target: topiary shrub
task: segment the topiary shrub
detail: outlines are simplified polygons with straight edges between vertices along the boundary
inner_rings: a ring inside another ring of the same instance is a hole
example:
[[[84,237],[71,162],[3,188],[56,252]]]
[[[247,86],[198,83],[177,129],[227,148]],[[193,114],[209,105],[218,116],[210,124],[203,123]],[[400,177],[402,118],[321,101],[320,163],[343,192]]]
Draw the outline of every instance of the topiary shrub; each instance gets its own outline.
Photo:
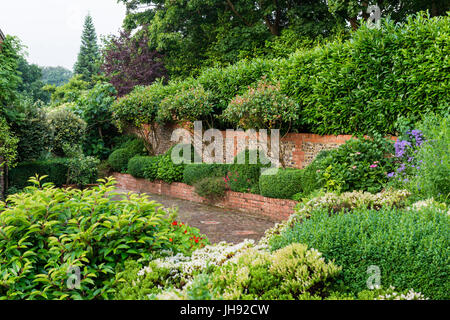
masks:
[[[128,149],[123,148],[121,149],[115,150],[115,151],[111,153],[108,159],[108,162],[112,169],[117,172],[125,173],[127,172],[128,164],[129,160],[134,156],[130,150]]]
[[[189,185],[194,185],[194,183],[199,181],[205,178],[212,177],[226,177],[230,166],[226,164],[214,164],[202,163],[200,164],[189,164],[185,166],[183,174],[183,182]]]
[[[155,162],[156,161],[155,157],[143,156],[136,156],[129,160],[128,165],[128,173],[137,178],[145,178],[146,176],[146,172],[148,172],[148,168],[152,166]]]
[[[450,216],[444,212],[431,208],[424,208],[420,211],[390,208],[383,208],[379,210],[355,209],[350,214],[342,213],[330,216],[328,209],[320,209],[313,212],[310,219],[296,223],[291,227],[284,230],[281,235],[273,237],[270,242],[273,250],[279,249],[294,243],[303,243],[322,252],[325,259],[334,259],[338,265],[342,266],[342,272],[338,279],[338,284],[341,289],[355,294],[367,288],[367,282],[369,277],[368,268],[375,265],[380,271],[381,286],[385,288],[392,286],[400,290],[405,290],[411,288],[422,293],[427,297],[434,299],[449,299],[450,285],[448,277],[450,262],[450,257],[448,253],[450,228]]]
[[[65,156],[64,149],[64,145],[74,146],[79,145],[83,141],[86,129],[86,123],[78,116],[67,108],[62,106],[57,109],[50,112],[48,116],[49,125],[54,134],[52,148],[53,153],[58,156]]]
[[[158,174],[159,163],[161,160],[163,156],[160,155],[158,156],[151,157],[151,160],[148,160],[148,162],[144,170],[143,175],[144,173],[144,178],[148,180],[153,181],[157,180]]]
[[[6,236],[0,237],[0,299],[47,299],[80,299],[84,300],[112,298],[115,292],[114,288],[120,281],[115,272],[123,269],[126,261],[131,259],[141,263],[146,263],[165,250],[188,255],[200,245],[188,240],[193,232],[185,233],[187,229],[181,227],[167,216],[167,211],[162,209],[160,204],[150,201],[148,197],[135,194],[121,195],[115,192],[112,180],[104,181],[97,187],[82,191],[70,189],[58,189],[48,185],[40,188],[38,180],[33,180],[34,186],[27,188],[26,192],[8,197],[8,207],[0,201],[0,231]],[[78,285],[75,290],[68,285]],[[170,217],[174,213],[169,211]]]
[[[224,197],[226,189],[226,184],[223,178],[209,177],[210,178],[205,178],[195,183],[195,192],[200,196],[214,201]]]
[[[303,171],[294,169],[269,169],[261,176],[259,182],[259,186],[260,194],[266,197],[284,199],[291,199],[293,195],[302,191],[302,183]]]

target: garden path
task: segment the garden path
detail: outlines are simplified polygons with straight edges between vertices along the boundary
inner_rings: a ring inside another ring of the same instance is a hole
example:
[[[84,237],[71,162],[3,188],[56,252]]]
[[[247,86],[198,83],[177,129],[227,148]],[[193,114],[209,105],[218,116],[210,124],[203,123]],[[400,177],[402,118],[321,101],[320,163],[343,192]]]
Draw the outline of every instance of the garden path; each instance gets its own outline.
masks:
[[[245,213],[216,207],[160,195],[148,194],[151,199],[161,204],[167,208],[178,208],[179,216],[178,220],[192,227],[198,228],[201,232],[208,236],[210,243],[217,243],[224,241],[231,243],[238,243],[247,239],[260,240],[263,236],[266,230],[273,227],[275,223],[267,218],[248,213]]]

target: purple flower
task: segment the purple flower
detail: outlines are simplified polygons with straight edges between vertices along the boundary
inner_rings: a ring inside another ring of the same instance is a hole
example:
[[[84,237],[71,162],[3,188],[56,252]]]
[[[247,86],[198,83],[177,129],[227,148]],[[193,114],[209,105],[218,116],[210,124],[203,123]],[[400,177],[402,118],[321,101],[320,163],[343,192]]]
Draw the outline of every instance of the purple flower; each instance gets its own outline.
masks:
[[[404,156],[407,150],[407,149],[411,147],[411,143],[405,140],[398,140],[395,144],[395,149],[396,157],[400,158]]]
[[[392,178],[396,176],[396,173],[394,172],[389,173],[387,174],[388,178]]]

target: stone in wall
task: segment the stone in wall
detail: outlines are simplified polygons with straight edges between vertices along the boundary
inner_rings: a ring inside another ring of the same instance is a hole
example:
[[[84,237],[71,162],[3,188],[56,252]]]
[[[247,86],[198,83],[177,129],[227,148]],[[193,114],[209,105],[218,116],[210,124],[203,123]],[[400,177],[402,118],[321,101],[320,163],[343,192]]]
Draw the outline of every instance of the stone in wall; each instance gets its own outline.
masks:
[[[334,143],[316,143],[306,142],[302,144],[302,150],[304,153],[304,160],[302,164],[302,168],[304,168],[311,163],[312,163],[315,158],[321,151],[326,150],[331,150],[339,147],[342,144]]]

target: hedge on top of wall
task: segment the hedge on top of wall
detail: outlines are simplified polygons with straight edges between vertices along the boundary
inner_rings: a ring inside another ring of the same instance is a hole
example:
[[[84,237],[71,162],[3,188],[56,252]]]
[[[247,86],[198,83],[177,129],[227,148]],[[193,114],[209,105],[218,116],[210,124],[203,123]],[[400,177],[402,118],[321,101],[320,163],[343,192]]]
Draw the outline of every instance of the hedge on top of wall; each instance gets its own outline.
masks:
[[[343,42],[339,40],[298,51],[285,59],[265,59],[243,60],[231,66],[205,69],[198,78],[171,81],[167,86],[159,82],[147,87],[136,88],[134,92],[120,99],[113,107],[115,118],[120,122],[135,125],[156,121],[167,121],[156,116],[160,111],[162,100],[187,88],[201,89],[208,93],[208,100],[214,103],[210,118],[218,119],[213,125],[221,130],[231,125],[221,115],[234,97],[244,94],[253,85],[263,78],[281,83],[281,91],[300,105],[298,121],[292,126],[291,130],[323,134],[345,134],[379,132],[385,134],[396,134],[396,122],[401,115],[415,121],[428,111],[442,114],[450,112],[450,82],[448,57],[450,52],[448,37],[450,30],[450,16],[429,18],[424,12],[409,17],[403,24],[384,19],[379,29],[363,26],[352,34],[351,39]],[[176,118],[176,121],[193,120]],[[202,113],[202,119],[209,118]]]

